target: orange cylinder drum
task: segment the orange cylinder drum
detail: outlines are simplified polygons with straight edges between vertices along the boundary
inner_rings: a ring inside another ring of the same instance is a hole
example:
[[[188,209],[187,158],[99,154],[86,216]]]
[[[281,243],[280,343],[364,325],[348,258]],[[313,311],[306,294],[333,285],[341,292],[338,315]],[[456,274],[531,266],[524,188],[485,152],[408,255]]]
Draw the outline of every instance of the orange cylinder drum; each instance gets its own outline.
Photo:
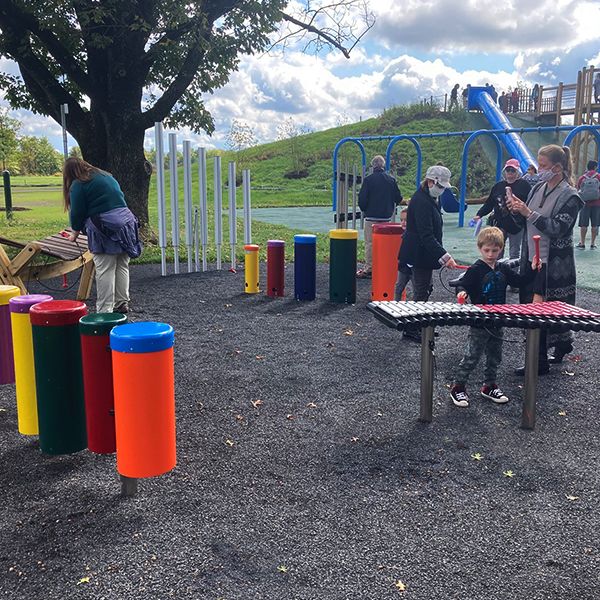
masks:
[[[176,451],[173,332],[172,327],[164,323],[140,322],[115,327],[110,333],[110,342],[112,351],[117,459],[117,469],[120,475],[131,478],[155,477],[169,471],[176,466]]]
[[[373,225],[372,248],[372,287],[371,296],[373,301],[389,301],[394,299],[395,286],[398,274],[398,254],[401,246],[403,229],[400,223],[382,223]]]

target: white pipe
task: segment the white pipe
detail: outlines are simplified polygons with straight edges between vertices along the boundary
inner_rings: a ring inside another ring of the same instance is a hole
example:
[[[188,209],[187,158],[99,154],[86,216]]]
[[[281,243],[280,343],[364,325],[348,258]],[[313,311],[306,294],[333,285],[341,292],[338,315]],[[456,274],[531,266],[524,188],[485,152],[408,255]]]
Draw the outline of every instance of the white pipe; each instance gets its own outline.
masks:
[[[243,200],[244,222],[244,244],[252,244],[251,219],[251,183],[250,170],[246,169],[242,171],[243,191]]]
[[[172,242],[174,250],[174,273],[179,275],[179,244],[180,240],[179,229],[178,189],[177,158],[177,137],[176,133],[169,133],[169,152],[170,182],[171,211],[172,229]]]
[[[206,148],[202,147],[198,149],[199,194],[200,202],[200,214],[201,220],[200,237],[202,248],[202,271],[206,272],[208,267],[207,262],[208,231],[207,196],[207,163]]]
[[[191,162],[191,140],[183,140],[183,164],[184,186],[184,204],[185,226],[185,232],[187,252],[187,260],[188,272],[192,272],[192,246],[193,242],[192,189]]]
[[[166,217],[165,194],[164,162],[163,133],[163,127],[160,121],[155,124],[155,141],[157,184],[158,216],[158,228],[159,244],[161,252],[161,276],[166,276],[167,272],[166,255]]]
[[[195,268],[195,272],[199,272],[200,269],[199,262],[199,208],[194,206],[194,224],[193,228],[194,232],[194,246]]]
[[[236,216],[236,166],[235,162],[229,162],[228,167],[228,181],[229,203],[229,234],[231,253],[231,269],[236,269],[236,254],[237,234],[236,227],[237,223]]]
[[[221,168],[221,156],[214,156],[214,208],[216,255],[216,267],[218,271],[222,268],[221,259],[222,233],[222,191]]]

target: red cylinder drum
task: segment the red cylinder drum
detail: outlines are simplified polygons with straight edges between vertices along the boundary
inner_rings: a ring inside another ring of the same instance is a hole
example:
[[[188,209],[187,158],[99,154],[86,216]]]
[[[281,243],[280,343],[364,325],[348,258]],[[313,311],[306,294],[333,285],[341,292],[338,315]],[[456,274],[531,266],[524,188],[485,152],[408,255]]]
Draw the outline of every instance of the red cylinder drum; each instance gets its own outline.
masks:
[[[383,223],[373,225],[372,250],[372,290],[371,295],[373,301],[389,301],[394,299],[395,286],[398,274],[398,255],[402,241],[403,227],[398,223]]]
[[[285,242],[282,240],[269,240],[267,243],[267,296],[272,297],[284,296],[284,290],[285,250]]]

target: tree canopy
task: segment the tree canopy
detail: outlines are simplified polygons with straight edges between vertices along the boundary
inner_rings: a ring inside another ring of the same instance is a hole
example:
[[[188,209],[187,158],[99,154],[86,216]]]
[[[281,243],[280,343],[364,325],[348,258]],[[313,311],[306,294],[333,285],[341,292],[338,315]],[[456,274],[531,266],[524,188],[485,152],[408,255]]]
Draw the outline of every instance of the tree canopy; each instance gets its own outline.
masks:
[[[143,223],[147,223],[147,201],[149,173],[143,154],[144,132],[159,120],[171,127],[186,126],[195,131],[213,132],[214,122],[203,102],[203,96],[224,85],[232,71],[237,68],[241,55],[266,51],[277,41],[272,35],[283,20],[291,27],[279,39],[285,45],[294,34],[302,33],[306,45],[338,47],[346,55],[373,23],[366,0],[340,0],[316,5],[311,1],[291,3],[287,0],[208,0],[189,2],[170,0],[3,0],[0,4],[0,55],[15,60],[21,74],[0,73],[0,87],[13,108],[25,108],[51,117],[60,124],[60,104],[68,104],[67,129],[77,141],[86,160],[115,174],[131,206]],[[298,8],[295,13],[285,12],[290,6]]]

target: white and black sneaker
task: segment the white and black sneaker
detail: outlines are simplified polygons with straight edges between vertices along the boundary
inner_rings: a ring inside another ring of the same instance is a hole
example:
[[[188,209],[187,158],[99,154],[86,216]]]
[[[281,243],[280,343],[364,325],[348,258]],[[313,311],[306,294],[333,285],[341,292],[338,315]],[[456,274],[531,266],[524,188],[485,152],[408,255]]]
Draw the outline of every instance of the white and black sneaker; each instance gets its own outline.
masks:
[[[454,385],[451,389],[450,393],[453,403],[458,407],[464,408],[469,406],[469,398],[467,393],[464,387],[460,386]]]
[[[481,396],[492,401],[495,403],[501,404],[508,403],[509,399],[502,391],[496,384],[489,386],[482,386],[481,392]]]

